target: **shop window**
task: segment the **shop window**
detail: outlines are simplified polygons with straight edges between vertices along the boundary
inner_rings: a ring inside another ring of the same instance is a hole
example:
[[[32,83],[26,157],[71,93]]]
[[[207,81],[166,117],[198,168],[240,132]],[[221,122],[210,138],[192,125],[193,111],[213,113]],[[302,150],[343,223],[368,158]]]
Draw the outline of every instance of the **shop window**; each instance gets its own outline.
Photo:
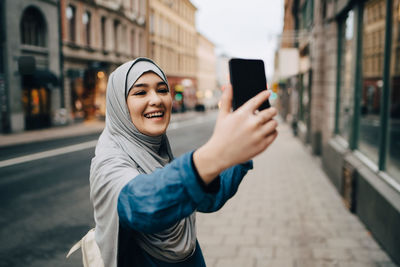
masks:
[[[347,16],[347,17],[340,26],[342,36],[339,36],[341,44],[340,43],[341,51],[339,51],[341,57],[340,62],[341,65],[339,69],[340,73],[339,103],[338,124],[338,132],[347,142],[350,138],[350,133],[352,126],[352,119],[354,112],[354,55],[354,12],[350,11]]]
[[[376,12],[383,9],[380,7],[386,4],[384,0],[368,0],[364,6],[364,19],[362,27],[362,38],[363,42],[362,61],[362,75],[360,111],[361,117],[360,116],[359,140],[358,147],[361,152],[376,163],[378,163],[379,144],[380,136],[379,137],[381,122],[380,123],[381,104],[381,100],[383,84],[383,61],[384,51],[383,42],[379,41],[381,32],[385,29],[385,12]]]
[[[389,145],[387,167],[388,172],[400,182],[400,0],[393,0],[393,19],[392,28],[391,69],[391,77],[390,79],[391,85],[389,123]]]
[[[35,88],[25,88],[22,92],[22,101],[24,110],[26,130],[41,128],[50,126],[50,101],[49,97],[50,91],[43,87],[37,87]]]
[[[68,26],[68,37],[70,42],[75,43],[76,41],[76,9],[74,6],[70,5],[66,8],[66,15]]]
[[[20,27],[21,39],[21,43],[23,44],[42,47],[46,47],[46,25],[43,16],[40,11],[36,8],[32,7],[28,7],[24,12],[21,20]]]

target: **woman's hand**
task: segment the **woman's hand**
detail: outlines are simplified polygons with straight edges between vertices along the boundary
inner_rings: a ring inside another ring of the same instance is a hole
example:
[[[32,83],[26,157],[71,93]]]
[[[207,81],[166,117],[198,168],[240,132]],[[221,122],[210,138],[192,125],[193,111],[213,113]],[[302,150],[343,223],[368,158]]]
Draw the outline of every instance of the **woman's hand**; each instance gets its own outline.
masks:
[[[194,152],[193,159],[199,174],[206,184],[210,183],[221,171],[232,166],[249,160],[263,151],[273,142],[277,135],[276,127],[278,123],[272,118],[277,114],[276,109],[272,107],[258,112],[258,107],[270,97],[270,91],[264,91],[255,96],[235,111],[231,113],[232,93],[232,89],[229,85],[224,91],[221,101],[221,106],[214,131],[212,136],[207,143]]]

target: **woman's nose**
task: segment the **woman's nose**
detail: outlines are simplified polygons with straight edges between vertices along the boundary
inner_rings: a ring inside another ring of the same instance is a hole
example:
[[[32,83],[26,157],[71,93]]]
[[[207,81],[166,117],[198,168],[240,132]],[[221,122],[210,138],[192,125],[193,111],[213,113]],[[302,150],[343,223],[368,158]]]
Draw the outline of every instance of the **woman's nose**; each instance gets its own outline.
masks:
[[[151,90],[149,104],[152,105],[160,105],[162,101],[161,102],[161,97],[156,93],[158,92],[152,91]]]

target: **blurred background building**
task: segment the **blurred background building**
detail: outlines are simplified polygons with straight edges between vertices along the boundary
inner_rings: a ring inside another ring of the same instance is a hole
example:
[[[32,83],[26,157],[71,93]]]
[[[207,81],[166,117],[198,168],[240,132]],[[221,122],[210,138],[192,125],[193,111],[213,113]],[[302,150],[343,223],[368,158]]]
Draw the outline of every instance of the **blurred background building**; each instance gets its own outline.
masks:
[[[198,109],[202,109],[205,108],[209,109],[217,107],[221,91],[218,87],[217,83],[216,70],[216,66],[217,58],[215,52],[215,45],[202,34],[198,33],[197,36],[197,78],[198,83],[197,89]]]
[[[146,30],[147,0],[112,1],[98,0],[93,1],[73,0],[61,0],[62,41],[64,94],[65,107],[71,120],[78,121],[105,117],[105,93],[109,74],[119,65],[140,56],[147,56],[147,34]]]
[[[7,133],[81,122],[86,120],[105,119],[105,94],[109,75],[119,65],[140,56],[153,58],[165,71],[171,87],[173,96],[173,111],[178,112],[203,107],[210,108],[216,105],[219,89],[216,84],[216,60],[214,45],[205,37],[197,33],[195,21],[196,7],[188,0],[62,0],[14,0],[0,1],[0,132]]]
[[[58,78],[60,74],[60,59],[58,2],[54,0],[45,1],[39,0],[6,0],[0,2],[0,32],[1,36],[0,41],[1,52],[0,61],[0,131],[5,132],[13,132],[50,126],[53,122],[53,116],[62,106],[61,97],[62,93]]]
[[[361,1],[339,0],[285,0],[285,24],[281,37],[281,44],[274,62],[276,70],[274,81],[279,88],[280,114],[290,122],[294,131],[305,144],[309,145],[313,154],[321,156],[323,166],[349,209],[356,214],[385,249],[396,261],[400,262],[400,170],[400,0],[373,0]],[[297,65],[297,71],[289,73],[284,71],[291,64]],[[288,48],[293,53],[298,55],[288,55]]]
[[[197,102],[196,95],[197,81],[196,77],[197,73],[197,33],[195,23],[195,19],[196,7],[188,0],[182,0],[178,1],[172,0],[149,0],[149,56],[157,62],[165,72],[169,81],[173,96],[173,111],[177,112],[189,109],[194,108]]]

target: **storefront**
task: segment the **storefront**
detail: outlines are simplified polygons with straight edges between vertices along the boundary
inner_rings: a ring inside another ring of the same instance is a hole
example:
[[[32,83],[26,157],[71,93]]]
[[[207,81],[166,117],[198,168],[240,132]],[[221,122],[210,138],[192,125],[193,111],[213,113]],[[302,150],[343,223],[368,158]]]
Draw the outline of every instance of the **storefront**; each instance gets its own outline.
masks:
[[[86,69],[68,69],[67,74],[71,95],[70,97],[71,101],[71,116],[75,122],[86,120],[99,119],[105,119],[106,97],[106,92],[108,76],[108,67],[105,65],[96,64],[96,67],[89,67]]]
[[[25,122],[25,129],[27,130],[50,127],[52,123],[51,112],[51,98],[52,89],[57,87],[59,82],[56,76],[48,70],[36,70],[32,75],[22,75],[22,99]]]
[[[382,0],[350,1],[340,0],[338,4],[336,19],[338,27],[337,35],[338,45],[337,54],[335,119],[334,136],[324,148],[323,159],[324,166],[332,181],[342,195],[348,208],[355,213],[396,262],[400,262],[400,144],[400,0]]]

